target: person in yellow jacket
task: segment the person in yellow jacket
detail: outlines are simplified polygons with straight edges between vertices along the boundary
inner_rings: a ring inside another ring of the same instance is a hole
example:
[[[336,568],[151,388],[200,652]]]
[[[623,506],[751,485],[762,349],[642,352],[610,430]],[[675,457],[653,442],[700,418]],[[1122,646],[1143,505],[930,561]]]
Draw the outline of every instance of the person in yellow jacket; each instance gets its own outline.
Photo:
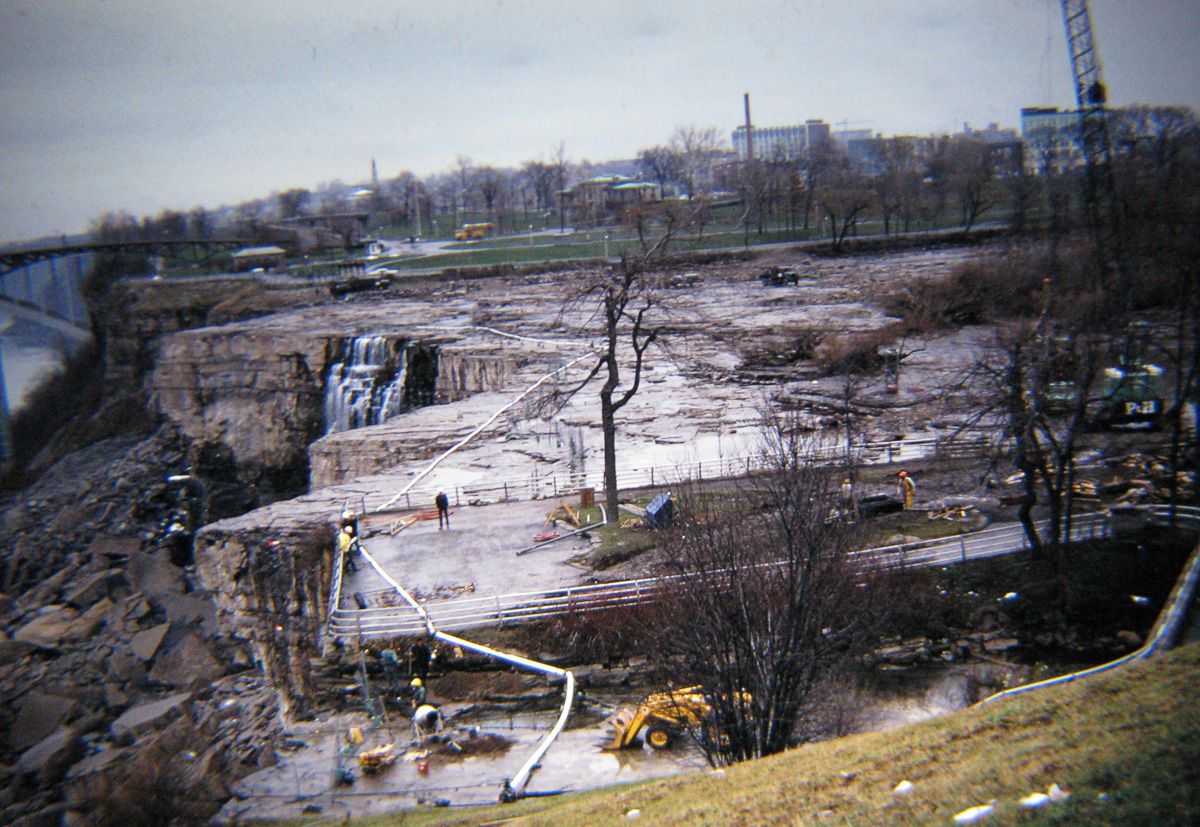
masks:
[[[903,501],[905,510],[909,510],[913,507],[915,500],[916,488],[915,483],[905,470],[901,470],[898,474],[899,482],[899,496]]]
[[[344,566],[348,572],[352,573],[357,570],[357,564],[355,560],[358,550],[358,541],[351,526],[345,526],[338,533],[338,541]]]

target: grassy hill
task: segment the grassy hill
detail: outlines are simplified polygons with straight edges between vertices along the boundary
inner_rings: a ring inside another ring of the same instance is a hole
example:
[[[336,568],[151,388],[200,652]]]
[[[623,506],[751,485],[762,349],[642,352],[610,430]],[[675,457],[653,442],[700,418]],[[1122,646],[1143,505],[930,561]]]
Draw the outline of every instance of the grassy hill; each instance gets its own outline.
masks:
[[[560,797],[531,799],[513,805],[455,810],[426,810],[354,821],[360,825],[448,825],[511,824],[565,827],[604,824],[856,824],[871,825],[952,824],[955,813],[995,799],[997,808],[984,824],[1099,824],[1192,825],[1200,822],[1200,643],[1190,643],[1154,660],[1075,683],[1001,701],[888,733],[871,733],[802,747],[781,755],[720,770]],[[1068,800],[1026,810],[1018,800],[1055,783],[1071,794]],[[914,784],[911,792],[902,796],[892,791],[904,779]]]

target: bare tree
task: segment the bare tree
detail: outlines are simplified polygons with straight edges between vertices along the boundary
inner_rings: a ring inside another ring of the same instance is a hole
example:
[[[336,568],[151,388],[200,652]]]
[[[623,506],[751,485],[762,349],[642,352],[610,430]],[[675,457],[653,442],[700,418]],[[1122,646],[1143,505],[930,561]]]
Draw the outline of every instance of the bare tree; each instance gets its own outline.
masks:
[[[306,213],[311,196],[310,192],[303,188],[294,188],[278,193],[275,198],[277,206],[276,211],[279,218],[284,220],[298,217]]]
[[[679,577],[662,595],[654,616],[656,653],[685,682],[701,686],[713,709],[711,724],[697,734],[709,760],[716,766],[780,752],[807,730],[815,714],[814,689],[833,672],[853,661],[870,641],[883,603],[875,598],[873,573],[849,554],[858,545],[855,525],[836,517],[842,470],[819,461],[820,447],[802,434],[796,421],[771,418],[763,454],[767,470],[748,488],[722,497],[692,489],[680,494],[676,529],[665,545],[666,571]]]
[[[1017,471],[1021,474],[1023,496],[1017,513],[1035,557],[1046,557],[1057,571],[1060,567],[1061,548],[1069,541],[1076,477],[1076,458],[1087,421],[1089,404],[1105,401],[1092,398],[1102,366],[1113,349],[1113,339],[1090,328],[1099,323],[1096,316],[1090,317],[1079,297],[1065,297],[1059,308],[1053,306],[1049,282],[1047,278],[1043,313],[1034,321],[1012,321],[1000,326],[995,344],[974,368],[981,379],[986,401],[973,421],[997,423]],[[1040,499],[1046,504],[1050,526],[1043,532],[1039,531],[1032,511]]]
[[[677,127],[670,140],[670,148],[678,160],[679,168],[678,173],[680,182],[684,186],[688,200],[694,197],[700,188],[706,188],[711,175],[711,165],[722,144],[719,130],[715,126],[702,127],[690,125]]]
[[[606,509],[615,519],[619,505],[616,460],[617,414],[639,391],[647,351],[659,338],[656,311],[663,302],[646,268],[668,239],[667,232],[643,256],[633,259],[623,255],[619,265],[595,274],[568,303],[564,310],[579,307],[592,307],[603,342],[596,362],[582,381],[558,395],[561,400],[577,393],[598,376],[604,376],[600,391],[602,431],[604,444],[604,482]],[[623,363],[630,359],[631,380],[623,385]]]
[[[820,176],[816,194],[821,210],[830,221],[832,245],[835,250],[840,249],[849,233],[856,228],[859,217],[871,206],[873,196],[864,175],[852,166],[846,156],[830,154],[824,161],[824,168]]]
[[[638,157],[639,168],[644,176],[661,184],[665,187],[680,182],[683,177],[683,161],[676,149],[666,146],[655,146],[640,150]]]
[[[982,141],[967,137],[956,136],[948,145],[948,160],[949,168],[948,187],[958,203],[961,221],[966,231],[970,230],[982,215],[997,204],[990,188],[996,172],[988,145]]]

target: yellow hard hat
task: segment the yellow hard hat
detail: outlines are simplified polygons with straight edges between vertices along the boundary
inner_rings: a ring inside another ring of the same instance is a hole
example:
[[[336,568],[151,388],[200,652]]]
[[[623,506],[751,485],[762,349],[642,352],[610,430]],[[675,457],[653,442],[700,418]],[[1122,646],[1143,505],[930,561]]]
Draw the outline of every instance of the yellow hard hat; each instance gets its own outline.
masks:
[[[420,687],[424,685],[422,681],[418,676],[410,681],[410,686],[415,687]]]

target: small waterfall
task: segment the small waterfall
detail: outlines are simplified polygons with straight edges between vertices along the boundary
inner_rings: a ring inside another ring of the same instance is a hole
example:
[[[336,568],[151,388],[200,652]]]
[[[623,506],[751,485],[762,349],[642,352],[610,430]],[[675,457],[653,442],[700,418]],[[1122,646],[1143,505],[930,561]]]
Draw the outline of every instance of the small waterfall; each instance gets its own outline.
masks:
[[[406,361],[404,348],[394,354],[388,338],[378,336],[353,338],[343,345],[342,359],[331,366],[326,380],[325,403],[326,434],[334,433],[382,423],[404,410],[404,388],[406,376]]]

